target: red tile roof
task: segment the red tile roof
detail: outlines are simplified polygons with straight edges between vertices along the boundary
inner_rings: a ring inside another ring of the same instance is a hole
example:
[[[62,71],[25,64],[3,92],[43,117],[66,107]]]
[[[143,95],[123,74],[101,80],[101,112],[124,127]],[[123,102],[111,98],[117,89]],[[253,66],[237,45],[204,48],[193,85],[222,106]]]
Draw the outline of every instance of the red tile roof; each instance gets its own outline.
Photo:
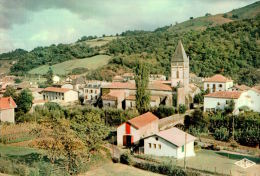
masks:
[[[44,89],[43,92],[57,92],[64,93],[72,89],[64,88],[50,87],[48,87]]]
[[[102,96],[102,99],[105,100],[114,100],[114,101],[121,97],[124,97],[124,91],[120,90],[110,90],[110,92],[109,93]]]
[[[180,147],[184,145],[185,143],[185,134],[187,134],[186,143],[186,144],[190,142],[195,140],[197,138],[193,136],[175,127],[169,129],[162,131],[161,131],[158,133],[156,135],[177,146]]]
[[[221,98],[234,99],[238,99],[242,93],[242,91],[219,91],[211,93],[210,93],[204,96],[206,97]]]
[[[143,114],[132,119],[128,120],[128,124],[129,123],[138,129],[139,129],[157,120],[159,120],[159,118],[150,112],[146,112],[148,113]]]
[[[220,74],[217,74],[209,78],[207,78],[206,77],[205,82],[228,82],[233,81],[231,79],[227,78]]]
[[[17,107],[17,106],[13,99],[11,98],[13,97],[1,97],[0,100],[0,110],[8,109],[12,109]]]
[[[124,82],[112,82],[112,83],[105,86],[102,88],[117,89],[136,89],[136,87],[134,83]],[[162,84],[164,83],[157,82],[153,82],[149,84],[148,87],[149,90],[159,90],[168,91],[172,91],[171,87],[168,85]]]
[[[234,87],[242,91],[247,90],[248,90],[250,89],[251,88],[245,85],[238,85],[237,83]]]
[[[126,100],[130,100],[135,101],[136,100],[136,96],[134,95],[128,95],[130,96],[126,97]],[[150,96],[150,100],[153,101],[155,101],[161,97],[157,96]]]

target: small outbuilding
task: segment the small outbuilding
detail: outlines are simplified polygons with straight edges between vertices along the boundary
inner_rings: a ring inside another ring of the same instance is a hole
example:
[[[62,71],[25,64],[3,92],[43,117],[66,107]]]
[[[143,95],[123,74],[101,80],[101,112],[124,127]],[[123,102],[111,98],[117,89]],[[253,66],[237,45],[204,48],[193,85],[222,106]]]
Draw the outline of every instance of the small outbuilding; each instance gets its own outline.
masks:
[[[129,120],[126,122],[120,125],[117,129],[117,145],[122,146],[130,146],[139,142],[139,140],[147,136],[149,136],[158,132],[159,130],[158,126],[159,118],[150,112],[148,112],[146,113]]]
[[[150,155],[163,156],[173,157],[178,159],[183,158],[184,158],[186,151],[186,157],[188,157],[195,156],[194,147],[194,142],[196,138],[193,136],[175,127],[165,130],[144,138],[144,154]],[[186,142],[185,141],[186,138]],[[186,147],[185,146],[186,143]]]
[[[18,107],[17,106],[13,99],[11,98],[13,97],[0,97],[0,121],[3,122],[8,122],[15,123],[15,114],[14,109]]]

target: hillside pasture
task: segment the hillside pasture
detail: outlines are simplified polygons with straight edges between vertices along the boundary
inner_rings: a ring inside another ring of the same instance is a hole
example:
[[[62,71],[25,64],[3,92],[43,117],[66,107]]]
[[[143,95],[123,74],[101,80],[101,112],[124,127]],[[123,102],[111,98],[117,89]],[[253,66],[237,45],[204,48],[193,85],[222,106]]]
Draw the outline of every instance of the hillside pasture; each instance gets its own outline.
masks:
[[[110,37],[104,37],[91,40],[84,41],[82,42],[78,42],[80,43],[84,43],[90,46],[91,47],[100,47],[105,45],[109,42],[117,38],[118,37],[112,36]]]
[[[106,55],[99,55],[91,57],[82,59],[75,59],[67,61],[57,64],[51,66],[54,73],[54,74],[61,75],[65,75],[71,73],[73,69],[80,68],[87,68],[88,70],[92,70],[107,64],[110,58],[110,56]],[[29,74],[37,74],[42,75],[46,74],[49,68],[49,66],[48,65],[44,65],[37,68],[33,69],[29,71]]]

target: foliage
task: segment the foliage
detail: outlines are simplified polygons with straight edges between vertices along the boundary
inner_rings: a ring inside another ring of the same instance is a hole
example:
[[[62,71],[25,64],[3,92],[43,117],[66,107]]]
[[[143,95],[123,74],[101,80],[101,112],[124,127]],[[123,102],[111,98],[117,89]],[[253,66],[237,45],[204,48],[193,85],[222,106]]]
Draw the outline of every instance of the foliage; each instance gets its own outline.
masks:
[[[46,80],[47,78],[46,83],[46,84],[50,86],[53,84],[53,71],[51,67],[49,67],[49,69],[46,75]]]
[[[29,89],[26,89],[22,90],[18,96],[16,104],[17,104],[17,111],[23,111],[21,112],[26,113],[31,109],[33,101],[33,97],[32,93]]]
[[[154,108],[151,109],[151,110],[157,117],[162,118],[170,116],[174,114],[175,114],[175,110],[174,107],[170,106],[159,105],[161,106]]]
[[[149,109],[150,105],[150,93],[151,92],[147,91],[149,80],[149,71],[148,67],[145,63],[139,62],[138,62],[136,67],[135,70],[135,77],[136,93],[136,107],[139,113],[141,114],[145,112]]]
[[[120,155],[120,162],[124,164],[131,165],[133,164],[132,157],[131,159],[130,153],[126,152]]]
[[[7,86],[6,89],[6,90],[3,95],[5,97],[12,97],[15,102],[16,102],[18,94],[17,96],[17,94],[15,89],[13,89],[15,88],[11,86]]]
[[[33,49],[33,50],[22,55],[15,54],[15,56],[13,56],[9,54],[9,59],[19,58],[18,59],[18,61],[11,67],[11,71],[12,73],[17,75],[21,75],[32,69],[37,67],[43,65],[47,64],[52,65],[77,58],[79,59],[87,57],[90,57],[98,54],[97,48],[92,48],[87,45],[83,43],[78,43],[74,45],[67,44],[63,44],[53,45],[46,47],[38,47]]]
[[[230,136],[230,134],[228,130],[226,129],[228,128],[221,127],[220,129],[216,129],[213,135],[216,140],[227,141],[229,140]]]
[[[228,113],[232,113],[234,111],[235,107],[235,103],[233,99],[229,101],[228,102],[227,106],[225,106],[225,111],[228,115]]]
[[[18,84],[22,82],[22,80],[18,78],[14,78],[16,79],[14,80],[16,84]]]
[[[186,112],[187,108],[184,104],[180,104],[178,108],[179,113],[184,114]]]
[[[80,67],[72,69],[71,74],[81,74],[85,73],[90,69],[83,67]]]

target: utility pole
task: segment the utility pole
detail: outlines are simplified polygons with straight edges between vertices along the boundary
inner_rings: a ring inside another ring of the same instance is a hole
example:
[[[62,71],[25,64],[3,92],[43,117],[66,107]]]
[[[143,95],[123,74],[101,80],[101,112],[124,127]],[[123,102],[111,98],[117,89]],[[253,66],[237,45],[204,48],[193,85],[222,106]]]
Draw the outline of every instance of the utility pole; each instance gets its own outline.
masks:
[[[184,170],[186,170],[186,145],[187,137],[187,133],[185,131],[185,138],[184,151]]]
[[[232,115],[233,119],[232,126],[232,136],[234,142],[234,115]]]

